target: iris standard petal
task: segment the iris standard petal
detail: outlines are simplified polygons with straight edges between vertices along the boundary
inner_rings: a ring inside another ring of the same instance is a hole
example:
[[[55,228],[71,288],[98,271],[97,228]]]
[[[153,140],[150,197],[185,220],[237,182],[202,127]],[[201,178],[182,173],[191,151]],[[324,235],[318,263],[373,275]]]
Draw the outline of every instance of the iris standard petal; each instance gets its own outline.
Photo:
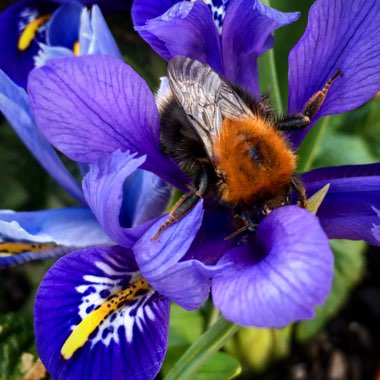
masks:
[[[370,244],[380,246],[380,164],[364,165],[336,167],[318,169],[304,174],[302,178],[306,188],[308,196],[310,196],[326,185],[330,184],[327,194],[318,210],[317,214],[324,229],[329,238],[336,239],[364,240]]]
[[[289,111],[293,113],[301,111],[304,105],[313,94],[322,89],[327,82],[337,70],[341,70],[342,75],[335,80],[328,93],[325,101],[314,120],[325,115],[341,113],[356,108],[371,98],[380,88],[380,2],[376,0],[317,0],[310,10],[308,23],[305,33],[289,55]],[[299,144],[307,131],[295,133],[292,138],[297,146]]]
[[[44,41],[44,37],[43,24],[46,23],[48,15],[58,6],[46,2],[35,0],[19,0],[5,9],[0,15],[0,68],[18,85],[25,88],[26,86],[28,74],[34,68],[34,57],[37,53],[39,49],[38,42]],[[34,21],[42,18],[42,17],[46,18],[39,28]],[[24,43],[20,44],[20,38],[25,31]]]
[[[218,32],[209,9],[207,5],[200,1],[194,2],[180,1],[159,17],[147,21],[145,25],[139,26],[135,28],[139,33],[151,46],[160,56],[167,60],[179,55],[188,57],[209,65],[215,70],[223,75],[223,66],[220,49],[220,41]]]
[[[46,37],[46,43],[51,46],[59,46],[74,50],[74,45],[79,39],[80,17],[84,6],[76,2],[70,2],[59,7],[54,13],[47,26]]]
[[[115,151],[114,153],[101,157],[98,162],[92,165],[83,180],[83,188],[85,196],[89,206],[97,218],[100,224],[107,233],[115,242],[124,246],[129,247],[149,228],[153,221],[149,221],[145,224],[132,228],[125,228],[120,225],[120,215],[123,198],[123,192],[125,180],[139,168],[145,160],[145,157],[135,158],[136,154],[132,155],[128,152]]]
[[[0,211],[0,267],[1,269],[20,264],[32,260],[38,260],[58,257],[65,253],[79,248],[97,245],[110,244],[110,239],[102,230],[94,216],[88,208],[68,208],[33,212],[24,212]]]
[[[143,168],[152,171],[164,179],[179,186],[184,183],[184,175],[173,161],[165,157],[159,148],[159,116],[154,97],[144,80],[131,68],[119,59],[103,56],[84,56],[75,58],[64,58],[52,60],[42,67],[33,71],[30,75],[28,89],[32,109],[39,127],[50,142],[70,158],[83,163],[94,163],[103,153],[111,153],[119,149],[148,155]]]
[[[81,16],[79,39],[79,52],[81,55],[92,54],[99,54],[117,57],[118,58],[122,58],[122,56],[102,14],[98,6],[94,5],[90,10],[84,9]]]
[[[113,379],[144,380],[154,379],[161,366],[167,348],[169,313],[169,301],[155,292],[141,276],[134,261],[132,252],[117,246],[77,251],[61,259],[48,271],[37,292],[35,308],[35,329],[37,349],[42,361],[53,378],[59,380],[69,379],[74,380],[91,379],[96,380]]]
[[[63,164],[53,148],[41,134],[36,125],[29,109],[27,94],[23,88],[19,87],[9,79],[5,73],[0,70],[0,110],[18,135],[34,156],[51,176],[68,192],[81,203],[85,203],[84,197],[79,185]]]
[[[285,206],[272,211],[259,226],[251,244],[232,249],[221,259],[220,264],[231,264],[230,268],[215,276],[212,281],[212,291],[214,303],[226,318],[232,321],[245,326],[268,327],[281,327],[298,320],[312,317],[314,313],[314,308],[322,303],[330,290],[333,274],[333,256],[327,238],[316,217],[307,211],[296,206]]]
[[[175,4],[180,1],[176,0],[163,0],[159,1],[151,0],[134,0],[131,11],[134,25],[141,26],[145,25],[148,20],[156,18],[160,16],[164,13]]]
[[[248,90],[253,94],[259,96],[258,66],[257,61],[258,57],[274,46],[272,33],[277,29],[293,22],[299,18],[299,13],[285,13],[278,11],[263,4],[256,0],[234,0],[229,4],[224,21],[222,35],[222,47],[225,71],[224,75],[229,80]]]

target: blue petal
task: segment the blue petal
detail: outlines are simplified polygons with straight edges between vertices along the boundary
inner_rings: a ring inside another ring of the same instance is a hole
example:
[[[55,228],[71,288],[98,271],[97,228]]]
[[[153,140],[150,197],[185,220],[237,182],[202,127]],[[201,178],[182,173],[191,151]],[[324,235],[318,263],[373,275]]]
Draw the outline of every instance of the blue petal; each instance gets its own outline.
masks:
[[[333,275],[333,256],[326,237],[316,217],[307,211],[296,206],[287,206],[276,209],[269,214],[258,227],[256,234],[248,244],[232,249],[221,259],[220,264],[226,265],[230,264],[229,268],[216,275],[212,281],[212,291],[214,303],[226,318],[234,322],[245,326],[268,327],[281,327],[298,320],[310,318],[314,315],[314,308],[325,300],[331,287]]]
[[[21,34],[28,22],[28,16],[34,14],[36,18],[51,13],[57,6],[37,0],[19,0],[10,6],[0,14],[0,70],[2,70],[18,85],[25,88],[26,86],[28,74],[34,68],[34,59],[39,49],[38,42],[45,42],[44,33],[37,33],[35,37],[31,42],[29,47],[23,51],[18,51],[18,41]]]
[[[166,221],[167,216],[160,218],[143,236],[136,244],[133,248],[134,253],[141,272],[151,285],[158,291],[183,307],[190,310],[198,308],[207,299],[210,288],[210,277],[219,271],[220,267],[207,266],[198,260],[188,260],[181,262],[180,261],[188,251],[201,225],[203,214],[203,202],[201,199],[197,204],[190,212],[179,221],[173,224],[163,231],[157,240],[152,240],[152,238],[158,230],[161,225]]]
[[[28,105],[28,98],[24,89],[20,88],[14,83],[0,70],[0,110],[31,152],[44,168],[60,185],[80,202],[85,203],[82,191],[76,181],[65,167],[53,148],[40,133],[36,126]]]
[[[80,19],[81,13],[84,8],[83,6],[76,2],[70,2],[70,3],[63,5],[56,10],[53,15],[48,24],[46,35],[46,41],[48,45],[65,47],[72,50],[75,44],[79,39],[79,35]]]
[[[325,168],[319,169],[303,174],[302,179],[305,185],[309,197],[326,185],[330,184],[327,194],[318,210],[317,214],[326,233],[332,239],[364,240],[370,244],[380,246],[380,164],[370,164],[368,165],[360,165]]]
[[[196,2],[179,2],[173,6],[165,13],[159,17],[148,21],[146,25],[135,27],[139,33],[151,46],[160,56],[167,60],[179,55],[188,57],[209,65],[215,70],[223,75],[223,64],[221,55],[219,34],[207,5],[198,1]]]
[[[105,155],[96,163],[92,165],[89,171],[83,180],[83,189],[89,206],[97,218],[100,224],[110,237],[117,243],[126,247],[130,247],[145,231],[155,221],[151,221],[133,228],[125,228],[121,226],[120,217],[123,199],[124,182],[132,174],[144,163],[146,157],[135,158],[135,154],[132,155],[128,152],[116,151],[110,155]],[[132,227],[135,221],[131,220],[131,225],[126,227]]]
[[[90,11],[85,9],[82,13],[80,25],[80,35],[79,40],[80,44],[80,55],[93,54],[100,54],[112,56],[119,58],[123,58],[110,31],[98,6],[94,5]]]
[[[78,248],[96,245],[110,244],[110,239],[102,230],[90,210],[86,208],[68,208],[66,209],[61,209],[31,212],[24,212],[0,211],[0,268],[5,268],[11,266],[20,264],[27,261],[57,257],[63,254]],[[19,253],[9,254],[9,247],[15,252],[21,252]]]
[[[169,184],[160,179],[159,177],[152,173],[144,170],[136,170],[127,180],[124,185],[124,196],[122,208],[122,213],[121,217],[122,225],[127,226],[136,226],[163,214],[167,206],[171,196],[172,188]]]
[[[227,9],[222,31],[222,42],[223,56],[225,71],[224,75],[229,80],[249,90],[253,95],[259,95],[258,71],[257,60],[259,57],[273,46],[273,37],[272,35],[275,30],[295,21],[299,18],[299,13],[285,13],[278,11],[263,4],[256,0],[235,0],[230,3]]]
[[[380,88],[380,2],[376,0],[317,0],[310,9],[308,24],[304,34],[289,54],[289,111],[293,113],[301,111],[308,100],[316,92],[321,90],[339,68],[343,75],[336,79],[331,87],[321,108],[313,120],[314,123],[318,118],[326,115],[342,113],[355,108],[369,100]],[[307,131],[293,133],[291,137],[296,147],[300,144]]]
[[[105,153],[111,153],[119,149],[148,155],[143,168],[152,171],[169,182],[180,186],[186,183],[185,175],[174,162],[163,154],[159,147],[159,115],[153,94],[142,78],[121,60],[108,56],[92,55],[73,58],[62,58],[49,61],[45,66],[35,70],[30,74],[28,86],[31,107],[39,127],[48,140],[69,157],[82,163],[92,163]]]
[[[54,379],[81,380],[85,379],[100,380],[109,379],[132,380],[154,379],[160,368],[167,348],[169,313],[169,300],[159,295],[141,278],[131,252],[117,246],[88,249],[72,253],[58,261],[47,273],[37,293],[35,309],[35,328],[37,349],[42,361]]]
[[[35,63],[35,67],[40,67],[46,64],[46,63],[49,59],[68,56],[72,56],[74,55],[73,51],[69,49],[64,47],[50,46],[40,43],[40,45],[39,43],[40,49],[38,53],[35,57],[34,59]]]
[[[179,2],[178,0],[162,0],[158,1],[154,0],[134,0],[132,8],[132,14],[134,25],[139,26],[145,25],[148,20],[161,16],[164,13],[175,4]]]

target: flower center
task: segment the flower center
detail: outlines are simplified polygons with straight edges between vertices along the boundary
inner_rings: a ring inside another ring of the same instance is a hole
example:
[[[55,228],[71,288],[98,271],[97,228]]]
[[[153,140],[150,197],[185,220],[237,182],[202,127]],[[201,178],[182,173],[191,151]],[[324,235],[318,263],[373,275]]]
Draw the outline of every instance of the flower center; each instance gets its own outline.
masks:
[[[29,46],[38,33],[43,34],[45,31],[47,21],[48,21],[52,15],[48,14],[40,16],[37,10],[28,8],[21,13],[21,18],[19,22],[19,30],[20,34],[18,42],[18,50],[22,51],[26,50]]]

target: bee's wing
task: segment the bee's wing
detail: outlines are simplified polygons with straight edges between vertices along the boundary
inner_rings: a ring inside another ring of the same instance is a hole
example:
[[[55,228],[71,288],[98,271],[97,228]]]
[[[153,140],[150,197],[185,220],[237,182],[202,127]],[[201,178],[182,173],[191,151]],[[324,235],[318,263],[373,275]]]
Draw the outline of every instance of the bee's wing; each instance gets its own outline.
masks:
[[[250,110],[226,81],[225,81],[214,71],[210,67],[199,62],[185,57],[175,57],[168,63],[168,75],[170,87],[174,96],[179,103],[190,120],[203,143],[210,158],[214,159],[213,143],[219,138],[222,126],[223,118],[227,117],[230,119],[254,116]]]

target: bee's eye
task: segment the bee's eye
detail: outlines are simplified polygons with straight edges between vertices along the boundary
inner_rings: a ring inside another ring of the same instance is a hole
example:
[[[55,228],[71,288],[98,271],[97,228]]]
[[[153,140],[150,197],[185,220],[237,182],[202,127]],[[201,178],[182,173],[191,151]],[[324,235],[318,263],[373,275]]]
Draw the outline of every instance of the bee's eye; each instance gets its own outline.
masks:
[[[256,164],[261,164],[263,160],[263,158],[256,146],[251,146],[248,150],[247,152],[248,154],[253,160]]]

